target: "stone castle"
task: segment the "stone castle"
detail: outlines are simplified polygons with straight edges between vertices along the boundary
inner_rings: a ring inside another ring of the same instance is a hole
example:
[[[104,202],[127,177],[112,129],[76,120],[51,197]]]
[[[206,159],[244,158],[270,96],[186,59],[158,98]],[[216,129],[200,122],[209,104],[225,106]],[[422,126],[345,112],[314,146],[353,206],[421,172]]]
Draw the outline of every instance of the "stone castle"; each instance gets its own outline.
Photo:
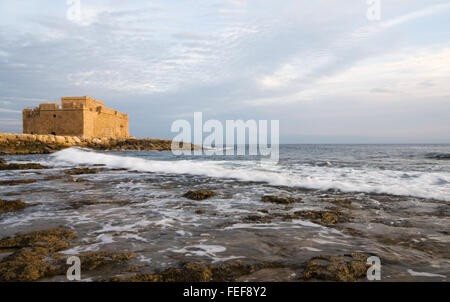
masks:
[[[109,108],[104,107],[104,103],[87,96],[80,97],[61,97],[61,109],[58,103],[41,103],[36,109],[23,109],[23,134],[50,134],[64,136],[93,137],[125,138],[129,137],[129,119],[128,115]]]

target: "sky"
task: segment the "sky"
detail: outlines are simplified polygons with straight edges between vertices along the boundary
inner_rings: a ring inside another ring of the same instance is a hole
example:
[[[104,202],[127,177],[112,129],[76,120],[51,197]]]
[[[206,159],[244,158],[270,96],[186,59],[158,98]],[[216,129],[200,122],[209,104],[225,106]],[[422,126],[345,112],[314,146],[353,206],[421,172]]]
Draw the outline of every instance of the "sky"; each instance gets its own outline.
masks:
[[[192,120],[194,112],[203,112],[203,119],[232,120],[280,120],[280,143],[450,143],[450,0],[379,0],[380,16],[367,14],[376,10],[377,0],[316,1],[290,0],[170,0],[152,1],[130,0],[80,0],[67,0],[14,1],[0,0],[0,132],[22,132],[21,110],[46,102],[59,101],[62,96],[78,96],[87,95],[104,102],[106,106],[130,114],[130,134],[137,137],[173,138],[176,134],[169,130],[176,119]]]

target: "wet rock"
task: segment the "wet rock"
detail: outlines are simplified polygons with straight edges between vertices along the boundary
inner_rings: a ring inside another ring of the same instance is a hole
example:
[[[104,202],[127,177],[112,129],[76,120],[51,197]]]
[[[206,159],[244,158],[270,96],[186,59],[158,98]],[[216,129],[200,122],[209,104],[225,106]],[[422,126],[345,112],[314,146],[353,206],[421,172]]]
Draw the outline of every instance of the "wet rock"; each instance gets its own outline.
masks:
[[[95,168],[73,168],[65,171],[66,174],[71,175],[91,174],[95,174],[101,172],[102,170],[103,169]]]
[[[85,206],[94,205],[99,203],[97,202],[88,200],[84,200],[82,201],[78,201],[70,202],[70,209],[78,209]]]
[[[405,219],[393,220],[385,218],[378,218],[373,221],[375,223],[380,223],[388,226],[397,227],[410,227],[412,226],[410,222],[409,221]]]
[[[69,256],[58,252],[74,245],[73,239],[76,238],[76,234],[69,229],[57,228],[34,232],[13,237],[4,238],[0,240],[0,252],[4,251],[15,250],[13,253],[0,260],[0,281],[35,281],[44,278],[60,275],[64,275],[67,269],[66,259]],[[122,265],[130,259],[134,257],[134,253],[89,252],[85,252],[78,255],[81,261],[83,271],[91,271],[103,268],[108,269],[113,268],[117,265]]]
[[[369,266],[366,263],[368,257],[366,255],[359,253],[352,253],[341,256],[337,256],[321,255],[313,258],[308,261],[307,265],[302,277],[303,280],[339,281],[348,282],[353,282],[365,277]]]
[[[22,193],[18,192],[7,192],[9,193],[5,193],[4,196],[15,196],[22,195]]]
[[[253,272],[257,269],[263,266],[246,264],[240,261],[233,261],[217,265],[207,265],[199,263],[188,263],[182,264],[180,268],[169,268],[161,272],[150,274],[138,274],[133,276],[127,277],[118,276],[111,278],[111,281],[132,282],[211,282],[222,282],[233,281],[240,276],[247,275]]]
[[[273,195],[267,195],[262,197],[262,201],[265,202],[269,202],[281,204],[288,204],[292,203],[301,202],[302,199],[300,198],[286,197],[281,197]]]
[[[48,169],[48,167],[43,166],[39,164],[33,163],[22,164],[18,164],[14,163],[15,164],[8,164],[0,165],[0,170],[16,170],[35,169]]]
[[[237,278],[233,281],[240,282],[291,282],[298,278],[296,271],[290,268],[264,268],[253,273],[248,274],[250,275],[245,275]]]
[[[12,211],[16,211],[21,210],[30,206],[32,206],[31,205],[24,203],[20,200],[11,200],[13,201],[4,200],[0,199],[0,214]]]
[[[108,266],[123,264],[125,263],[134,257],[134,253],[130,252],[119,253],[103,252],[85,252],[78,255],[82,264],[83,270],[88,271],[92,271],[97,269],[101,267]]]
[[[205,210],[198,209],[200,210],[196,210],[195,213],[198,214],[205,214]]]
[[[2,158],[0,158],[0,166],[5,165],[8,163]]]
[[[73,178],[70,179],[74,182],[80,183],[84,182],[88,182],[90,181],[86,179],[73,177]]]
[[[311,220],[316,223],[324,225],[332,225],[344,221],[344,217],[343,216],[340,212],[336,211],[297,211],[292,214],[287,214],[286,218],[294,219],[299,218],[304,218],[310,220]]]
[[[199,263],[186,263],[181,266],[181,268],[169,268],[160,273],[148,274],[139,274],[131,277],[125,278],[113,277],[111,281],[138,282],[206,282],[211,281],[212,273],[210,269],[206,265]]]
[[[19,249],[3,259],[0,263],[0,281],[34,281],[53,274],[62,273],[61,266],[56,265],[57,261],[51,257],[52,253],[71,246],[70,240],[77,236],[73,231],[66,229],[58,228],[34,232],[13,237],[7,237],[0,240],[0,251],[3,249]]]
[[[49,275],[55,274],[57,272],[57,268],[48,261],[47,256],[48,249],[32,249],[24,248],[3,259],[0,263],[0,281],[34,281]]]
[[[212,277],[211,281],[218,282],[228,282],[235,281],[238,277],[251,274],[257,270],[269,265],[263,264],[256,265],[254,264],[246,264],[241,261],[237,260],[235,261],[231,261],[226,263],[215,265],[211,265],[210,269],[212,273]]]
[[[244,218],[245,223],[246,222],[255,223],[271,223],[272,219],[270,216],[256,215],[250,215]]]
[[[50,250],[54,251],[69,247],[70,245],[69,241],[77,237],[76,233],[69,229],[59,228],[50,229],[28,233],[26,234],[18,235],[14,237],[8,237],[0,239],[0,249],[9,248],[39,247],[43,247]]]
[[[352,205],[352,201],[347,199],[332,199],[330,200],[326,200],[326,201],[337,205],[343,207],[351,207]]]
[[[23,184],[27,184],[34,183],[38,180],[34,179],[25,179],[21,180],[10,180],[0,181],[0,186],[13,186]]]
[[[204,200],[216,195],[216,193],[211,191],[205,190],[198,190],[194,191],[189,191],[182,196],[184,197],[193,200]]]

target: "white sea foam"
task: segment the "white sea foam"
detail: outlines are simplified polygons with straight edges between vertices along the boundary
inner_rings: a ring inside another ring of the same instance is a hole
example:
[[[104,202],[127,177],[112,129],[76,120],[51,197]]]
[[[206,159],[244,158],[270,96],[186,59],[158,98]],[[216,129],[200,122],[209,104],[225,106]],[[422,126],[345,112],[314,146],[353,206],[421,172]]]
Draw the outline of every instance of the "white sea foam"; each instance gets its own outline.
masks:
[[[287,167],[280,165],[255,162],[235,161],[218,161],[184,160],[170,161],[152,160],[140,158],[99,153],[78,148],[71,148],[57,152],[52,155],[55,161],[54,165],[68,164],[104,164],[112,168],[124,168],[146,172],[198,175],[219,178],[230,178],[245,181],[252,181],[265,182],[272,185],[293,186],[322,190],[333,189],[338,189],[345,192],[358,192],[381,193],[412,196],[450,201],[450,173],[442,172],[408,172],[405,178],[405,171],[385,170],[373,168],[353,168],[325,167],[305,165],[298,165]]]
[[[424,272],[417,272],[410,269],[407,270],[407,271],[410,275],[414,276],[427,277],[434,277],[447,278],[447,276],[439,274],[430,273]]]

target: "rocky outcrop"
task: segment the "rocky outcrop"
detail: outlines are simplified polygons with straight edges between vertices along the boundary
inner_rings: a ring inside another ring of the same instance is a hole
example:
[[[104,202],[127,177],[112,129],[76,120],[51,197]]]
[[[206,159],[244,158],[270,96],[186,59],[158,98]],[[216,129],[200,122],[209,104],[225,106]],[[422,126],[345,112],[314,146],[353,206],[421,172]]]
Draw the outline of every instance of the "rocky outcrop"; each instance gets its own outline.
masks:
[[[207,199],[216,195],[216,193],[211,191],[205,190],[198,190],[196,191],[189,191],[182,196],[184,197],[193,200],[203,200]]]
[[[47,169],[47,167],[41,165],[36,163],[19,164],[15,163],[11,164],[6,164],[6,161],[4,164],[0,162],[0,170],[18,170],[37,169]]]
[[[8,201],[10,200],[4,200],[0,199],[0,214],[8,212],[21,210],[30,206],[29,204],[24,203],[20,200],[14,200]]]
[[[67,266],[66,262],[68,255],[59,252],[78,243],[74,242],[78,235],[70,229],[60,228],[37,231],[13,237],[8,237],[0,239],[0,253],[5,251],[13,253],[0,260],[0,282],[7,281],[35,281],[43,278],[66,274]],[[125,263],[135,256],[129,252],[118,253],[104,252],[83,252],[78,255],[83,266],[83,271],[93,271],[103,267],[105,269]]]
[[[171,150],[172,141],[168,140],[147,138],[143,139],[131,138],[97,138],[68,136],[46,135],[18,134],[0,133],[0,155],[25,154],[46,154],[58,151],[70,147],[76,146],[90,148],[96,150],[148,150],[167,151]],[[194,150],[194,146],[189,144],[190,148]]]
[[[110,281],[117,282],[227,282],[236,281],[237,277],[248,275],[258,270],[268,267],[274,266],[275,265],[270,263],[254,264],[247,264],[237,260],[235,260],[216,265],[212,264],[208,265],[200,263],[192,262],[185,263],[178,268],[171,267],[158,273],[148,274],[139,274],[128,277],[117,276],[110,279]]]
[[[302,200],[301,198],[287,197],[281,197],[273,195],[267,195],[262,197],[262,201],[265,202],[269,202],[283,204],[288,204],[292,203],[301,202]]]
[[[366,255],[359,253],[351,253],[343,256],[339,256],[321,255],[313,258],[308,261],[306,268],[303,274],[303,280],[337,281],[346,282],[353,282],[365,277],[368,266],[366,262],[368,257]]]

